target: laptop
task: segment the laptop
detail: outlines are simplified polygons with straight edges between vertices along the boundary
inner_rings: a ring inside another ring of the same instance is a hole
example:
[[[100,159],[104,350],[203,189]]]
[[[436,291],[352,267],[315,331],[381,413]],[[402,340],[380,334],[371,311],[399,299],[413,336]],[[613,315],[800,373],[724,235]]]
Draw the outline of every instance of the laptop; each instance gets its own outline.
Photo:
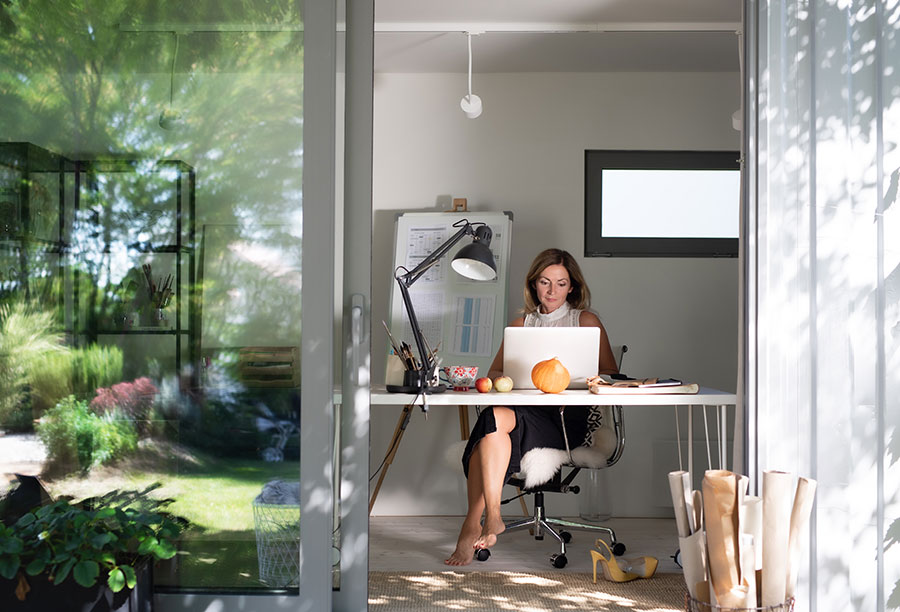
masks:
[[[569,389],[587,389],[586,378],[597,374],[601,329],[597,327],[506,327],[504,331],[503,372],[513,380],[515,389],[535,389],[531,377],[531,371],[538,362],[555,357],[560,360],[570,373]]]

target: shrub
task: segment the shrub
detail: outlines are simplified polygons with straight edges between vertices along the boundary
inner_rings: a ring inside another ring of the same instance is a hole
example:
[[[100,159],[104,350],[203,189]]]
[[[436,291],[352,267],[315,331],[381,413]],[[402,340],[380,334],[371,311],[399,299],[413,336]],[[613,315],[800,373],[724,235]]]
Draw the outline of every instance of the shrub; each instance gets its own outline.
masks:
[[[68,470],[74,465],[85,471],[99,465],[108,463],[135,450],[137,443],[137,435],[130,420],[124,417],[116,410],[112,410],[102,415],[93,414],[85,400],[78,400],[73,396],[69,396],[47,412],[41,419],[37,427],[37,433],[47,449],[49,464],[57,469]]]
[[[31,382],[30,375],[33,366],[50,355],[65,350],[62,344],[62,335],[56,331],[52,313],[36,310],[21,302],[10,305],[0,306],[0,424],[6,424],[11,416],[22,409],[22,405],[26,400],[26,390]]]
[[[142,377],[130,382],[121,382],[110,387],[98,389],[96,397],[90,403],[91,410],[98,415],[108,414],[114,411],[118,411],[132,421],[139,432],[146,433],[152,407],[158,391],[148,377]]]
[[[94,344],[87,347],[74,350],[72,356],[72,391],[78,398],[92,398],[98,389],[112,385],[122,380],[123,372],[123,355],[120,348],[113,346],[103,346]]]
[[[71,377],[73,354],[69,351],[59,351],[45,355],[44,359],[36,360],[29,369],[31,409],[35,418],[42,416],[44,412],[58,403],[72,393]]]

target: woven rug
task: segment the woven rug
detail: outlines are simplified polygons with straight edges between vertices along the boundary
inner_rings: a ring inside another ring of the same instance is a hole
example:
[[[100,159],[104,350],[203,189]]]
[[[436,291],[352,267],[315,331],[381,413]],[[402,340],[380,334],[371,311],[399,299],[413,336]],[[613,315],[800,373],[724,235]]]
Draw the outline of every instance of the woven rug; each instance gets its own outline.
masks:
[[[568,573],[563,571],[534,573],[502,572],[445,571],[441,572],[369,572],[368,610],[377,612],[468,611],[491,612],[495,611],[548,612],[583,610],[610,612],[677,612],[684,609],[684,581],[682,574],[658,574],[651,578],[624,583],[614,583],[598,578],[598,584],[592,583],[592,574]]]

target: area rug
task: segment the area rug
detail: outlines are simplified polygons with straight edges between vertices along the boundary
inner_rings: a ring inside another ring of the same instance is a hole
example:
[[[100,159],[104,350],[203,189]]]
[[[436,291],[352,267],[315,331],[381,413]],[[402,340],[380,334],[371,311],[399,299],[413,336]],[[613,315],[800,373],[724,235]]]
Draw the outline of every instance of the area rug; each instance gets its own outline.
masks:
[[[369,572],[368,610],[382,612],[467,611],[492,612],[496,611],[547,612],[582,610],[609,612],[676,612],[684,609],[684,582],[682,574],[658,574],[651,578],[624,583],[615,583],[600,579],[595,585],[590,574],[559,572],[522,573],[505,571],[499,572],[446,571],[442,572]]]

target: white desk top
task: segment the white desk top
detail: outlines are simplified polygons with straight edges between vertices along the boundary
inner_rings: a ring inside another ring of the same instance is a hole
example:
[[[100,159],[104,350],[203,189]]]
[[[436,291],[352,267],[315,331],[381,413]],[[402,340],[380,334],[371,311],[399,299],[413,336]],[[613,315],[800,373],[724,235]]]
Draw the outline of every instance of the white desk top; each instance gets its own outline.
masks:
[[[520,405],[621,405],[644,406],[701,405],[735,405],[737,401],[736,394],[700,386],[698,394],[595,394],[585,390],[569,390],[556,394],[549,394],[536,390],[516,390],[506,393],[492,392],[480,393],[472,389],[465,392],[449,391],[428,396],[428,406],[495,405],[511,406]],[[415,403],[422,404],[422,399],[412,394],[388,393],[383,385],[371,387],[370,400],[371,405],[407,405],[418,399]],[[334,398],[335,403],[341,403],[341,391],[337,388]]]

